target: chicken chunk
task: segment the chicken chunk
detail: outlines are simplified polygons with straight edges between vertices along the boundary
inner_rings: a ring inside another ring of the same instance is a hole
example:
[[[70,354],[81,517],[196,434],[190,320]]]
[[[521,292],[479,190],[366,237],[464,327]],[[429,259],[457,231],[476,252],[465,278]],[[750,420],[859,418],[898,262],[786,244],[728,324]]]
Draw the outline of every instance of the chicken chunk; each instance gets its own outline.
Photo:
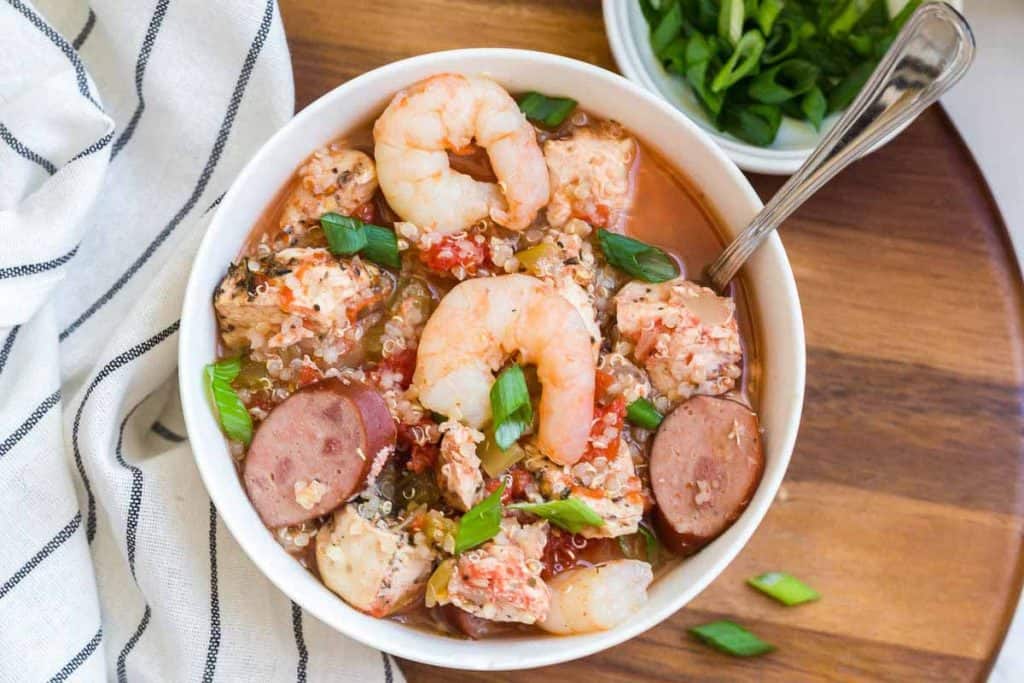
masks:
[[[373,523],[359,515],[355,506],[350,504],[334,514],[331,522],[321,528],[317,536],[316,549],[317,566],[324,584],[351,605],[373,616],[380,617],[392,613],[416,599],[424,588],[431,571],[435,554],[426,543],[412,544],[405,532]]]
[[[439,427],[443,434],[438,459],[437,479],[439,487],[448,503],[457,509],[466,511],[483,498],[484,482],[480,467],[481,462],[476,453],[476,445],[484,439],[484,435],[477,430],[453,420],[448,420]]]
[[[630,173],[636,157],[637,144],[618,123],[604,122],[575,129],[570,137],[563,139],[550,139],[543,146],[551,182],[551,197],[547,210],[547,219],[552,226],[560,227],[573,217],[582,219],[597,227],[614,227],[622,220],[631,200]]]
[[[647,371],[655,388],[672,401],[680,401],[697,394],[718,395],[733,389],[741,375],[742,350],[733,301],[726,297],[719,297],[711,290],[680,278],[659,284],[653,284],[634,281],[622,288],[616,296],[617,324],[621,336],[635,344],[634,357]]]
[[[274,349],[298,344],[316,351],[329,362],[351,349],[361,334],[354,323],[365,309],[381,303],[391,291],[390,280],[383,277],[378,266],[358,258],[338,259],[323,249],[289,248],[262,259],[243,259],[230,267],[227,275],[215,293],[214,302],[224,343],[230,348]]]
[[[459,556],[455,569],[448,583],[448,599],[457,607],[479,617],[496,621],[532,624],[546,617],[549,606],[548,590],[541,578],[542,564],[540,560],[547,538],[547,522],[543,521],[523,527],[513,519],[509,518],[502,521],[502,531],[493,541]]]
[[[316,151],[298,171],[298,183],[286,201],[281,214],[280,226],[284,232],[292,237],[301,236],[309,227],[316,224],[324,213],[335,212],[344,215],[353,215],[358,208],[371,200],[378,186],[374,161],[365,153],[333,144]]]

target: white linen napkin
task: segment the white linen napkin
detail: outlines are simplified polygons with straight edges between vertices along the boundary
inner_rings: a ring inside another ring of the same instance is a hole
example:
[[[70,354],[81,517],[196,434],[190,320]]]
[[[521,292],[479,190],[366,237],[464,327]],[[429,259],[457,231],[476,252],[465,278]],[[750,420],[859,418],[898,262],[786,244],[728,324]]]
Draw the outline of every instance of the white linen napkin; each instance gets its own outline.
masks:
[[[0,520],[0,681],[77,680],[402,680],[392,659],[341,636],[302,612],[260,574],[224,528],[197,475],[181,421],[175,378],[178,318],[190,261],[219,198],[255,148],[292,115],[294,83],[279,13],[274,0],[0,0]]]

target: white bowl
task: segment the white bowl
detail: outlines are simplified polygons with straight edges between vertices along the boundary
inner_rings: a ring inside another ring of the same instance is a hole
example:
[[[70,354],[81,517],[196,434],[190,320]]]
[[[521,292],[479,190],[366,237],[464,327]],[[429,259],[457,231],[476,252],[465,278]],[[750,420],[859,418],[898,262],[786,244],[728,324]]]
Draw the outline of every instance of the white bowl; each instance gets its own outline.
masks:
[[[806,122],[784,116],[776,139],[771,146],[761,147],[744,142],[729,134],[717,130],[709,118],[692,90],[681,77],[667,72],[652,51],[649,39],[650,30],[637,0],[603,0],[603,15],[606,32],[616,63],[626,77],[666,100],[699,125],[725,152],[740,168],[752,172],[785,175],[794,173],[815,148],[825,133],[838,120],[840,112],[827,117],[819,131]],[[891,14],[897,12],[907,0],[889,0],[888,6]],[[875,151],[897,135],[897,131],[870,150]],[[955,9],[962,10],[962,0],[947,0]]]
[[[706,587],[741,550],[770,506],[786,470],[796,436],[802,405],[805,365],[803,328],[795,282],[780,240],[773,235],[749,263],[745,275],[752,297],[762,369],[760,399],[766,461],[763,480],[747,509],[724,535],[653,583],[647,605],[624,624],[605,632],[567,637],[537,635],[485,641],[460,640],[361,614],[328,590],[278,545],[248,500],[202,387],[202,367],[215,357],[217,330],[210,297],[264,207],[308,154],[331,139],[378,114],[398,89],[443,70],[490,74],[512,92],[532,90],[574,97],[588,110],[618,120],[687,175],[717,213],[730,233],[736,233],[762,207],[759,198],[738,170],[698,127],[664,102],[615,74],[588,64],[548,54],[510,49],[473,49],[428,54],[390,64],[344,83],[303,110],[262,147],[229,189],[202,242],[190,276],[181,318],[179,361],[180,390],[187,427],[199,472],[226,526],[259,569],[290,598],[324,622],[352,638],[395,655],[430,664],[467,669],[520,669],[568,661],[615,645],[645,631],[671,615]]]

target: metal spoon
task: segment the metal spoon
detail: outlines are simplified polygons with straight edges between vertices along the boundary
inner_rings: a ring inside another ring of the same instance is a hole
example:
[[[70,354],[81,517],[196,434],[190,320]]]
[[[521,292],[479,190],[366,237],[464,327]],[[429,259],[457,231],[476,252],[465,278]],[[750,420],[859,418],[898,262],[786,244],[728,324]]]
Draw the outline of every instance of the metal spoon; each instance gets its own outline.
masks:
[[[705,270],[705,279],[719,292],[723,292],[745,262],[764,240],[813,194],[841,170],[909,123],[957,82],[966,72],[974,57],[975,41],[967,21],[945,2],[924,3],[912,14],[859,94],[806,161],[713,263]]]

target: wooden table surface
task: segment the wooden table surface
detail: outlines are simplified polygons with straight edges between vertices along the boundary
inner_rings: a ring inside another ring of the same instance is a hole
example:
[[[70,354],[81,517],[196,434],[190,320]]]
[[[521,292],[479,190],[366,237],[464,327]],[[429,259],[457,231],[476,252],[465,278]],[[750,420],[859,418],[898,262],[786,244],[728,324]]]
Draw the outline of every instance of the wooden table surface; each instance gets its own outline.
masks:
[[[535,680],[539,675],[589,683],[625,680],[977,680],[985,678],[1003,638],[1021,587],[1024,519],[1024,378],[1021,283],[1001,219],[974,163],[944,114],[934,108],[891,144],[845,171],[789,220],[781,234],[795,271],[805,318],[808,352],[806,405],[798,443],[780,496],[748,546],[715,582],[680,613],[641,636],[601,654],[539,672],[473,674],[402,663],[409,681]],[[352,76],[403,57],[457,47],[508,46],[556,52],[615,70],[604,33],[599,0],[499,2],[483,0],[280,0],[295,71],[297,110]],[[735,619],[779,647],[775,653],[752,660],[733,659],[696,644],[685,632],[688,626],[723,617]],[[806,580],[825,596],[817,603],[787,610],[745,587],[744,578],[768,570],[786,570]],[[780,178],[751,175],[753,185],[764,199],[780,188]]]

